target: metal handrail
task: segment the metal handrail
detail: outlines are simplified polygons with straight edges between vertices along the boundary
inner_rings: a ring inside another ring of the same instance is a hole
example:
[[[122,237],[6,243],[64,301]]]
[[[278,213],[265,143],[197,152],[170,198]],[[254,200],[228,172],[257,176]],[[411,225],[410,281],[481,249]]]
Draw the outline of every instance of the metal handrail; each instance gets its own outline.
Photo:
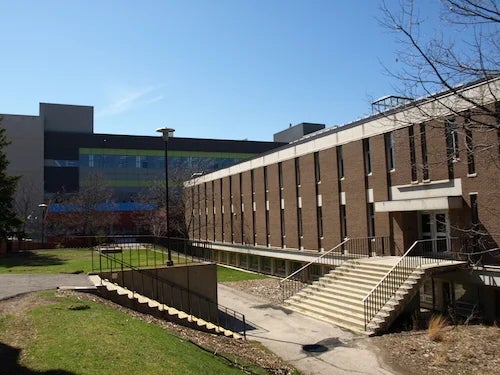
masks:
[[[390,299],[396,295],[397,291],[404,283],[414,270],[422,266],[423,257],[419,257],[416,259],[414,265],[409,259],[409,255],[415,248],[418,244],[435,241],[436,239],[427,239],[425,240],[416,240],[411,246],[381,279],[362,300],[364,308],[365,330],[369,322],[377,315]],[[372,305],[368,307],[368,299],[372,297],[375,293],[379,294],[374,298],[377,298],[378,302],[373,301],[369,303]],[[392,281],[387,279],[397,272],[401,272],[400,274],[395,276]],[[444,240],[448,243],[455,238],[443,238],[438,240]],[[439,258],[431,258],[435,261],[439,262]],[[390,285],[384,285],[388,283]]]
[[[185,293],[187,293],[187,297],[194,296],[203,301],[209,306],[213,306],[217,307],[217,311],[224,311],[226,315],[232,315],[234,319],[241,318],[242,324],[242,333],[244,338],[246,339],[246,322],[245,315],[237,311],[212,301],[202,294],[192,291],[176,283],[166,279],[153,273],[151,269],[144,269],[138,268],[124,261],[112,256],[105,254],[99,252],[99,258],[103,257],[109,261],[118,263],[121,266],[122,278],[123,283],[123,275],[124,267],[132,271],[136,271],[143,276],[145,274],[158,282]],[[100,272],[102,272],[102,265],[100,261]],[[137,292],[136,288],[133,286],[133,292]],[[219,319],[217,316],[217,324],[220,325]],[[110,272],[113,272],[113,268],[111,264]],[[189,312],[191,315],[191,306]]]
[[[394,270],[413,249],[420,241],[421,240],[416,240],[410,247],[401,257],[400,259],[382,278],[367,294],[362,300],[363,304],[369,296],[381,285]],[[424,240],[422,241],[426,241],[428,240]]]
[[[321,259],[349,241],[351,239],[347,238],[345,240],[337,245],[333,248],[326,252],[321,255],[294,272],[283,279],[279,282],[282,283],[288,280],[303,270],[307,268],[311,265],[315,263],[318,263],[318,260]]]

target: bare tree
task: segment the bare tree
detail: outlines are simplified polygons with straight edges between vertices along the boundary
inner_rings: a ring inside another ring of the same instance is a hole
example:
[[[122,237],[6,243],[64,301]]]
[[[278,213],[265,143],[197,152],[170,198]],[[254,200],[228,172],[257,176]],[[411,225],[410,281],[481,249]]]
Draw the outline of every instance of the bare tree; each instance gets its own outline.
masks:
[[[383,2],[381,23],[388,29],[396,32],[400,46],[397,59],[401,66],[400,72],[389,71],[389,74],[397,78],[401,93],[405,96],[413,98],[425,95],[431,95],[444,89],[451,91],[473,105],[489,111],[488,107],[483,107],[481,102],[465,96],[457,89],[457,85],[497,76],[500,72],[500,32],[499,28],[500,18],[500,11],[497,0],[441,0],[441,13],[434,28],[436,32],[432,36],[428,36],[432,30],[420,16],[416,0],[401,0],[398,7],[392,8]]]
[[[395,33],[400,46],[396,61],[400,67],[396,71],[386,68],[387,73],[397,81],[396,93],[408,110],[406,115],[397,117],[382,106],[379,111],[402,125],[425,124],[426,128],[441,128],[445,131],[434,134],[446,134],[447,160],[435,157],[435,168],[446,168],[461,160],[471,165],[471,157],[476,156],[476,163],[482,163],[482,170],[496,177],[500,168],[499,160],[500,144],[500,107],[499,103],[500,89],[500,8],[497,0],[439,0],[440,12],[436,15],[428,11],[428,19],[420,16],[422,8],[430,5],[412,0],[401,0],[397,2],[382,2],[382,25]],[[478,223],[455,229],[464,231],[484,248],[491,248],[490,236],[498,237],[500,233],[490,233]],[[482,207],[500,222],[500,211],[498,207],[500,184],[497,178],[493,178],[485,200],[490,203]],[[417,167],[423,170],[434,167],[420,163]],[[451,95],[441,95],[446,92]]]
[[[61,193],[58,200],[65,205],[65,210],[63,218],[51,218],[50,225],[58,232],[68,233],[82,235],[95,235],[103,233],[110,233],[118,218],[112,207],[113,203],[113,191],[106,184],[104,179],[99,174],[89,175],[77,193]]]
[[[154,236],[165,236],[167,233],[167,219],[165,203],[165,183],[160,183],[156,182],[140,195],[140,201],[151,204],[151,206],[147,209],[137,212],[134,217],[134,221],[140,230],[148,233]]]
[[[39,189],[35,181],[25,176],[23,176],[18,182],[16,191],[14,204],[17,215],[23,220],[18,231],[18,237],[21,239],[40,230],[42,217],[42,213],[38,205],[41,203],[36,199]]]

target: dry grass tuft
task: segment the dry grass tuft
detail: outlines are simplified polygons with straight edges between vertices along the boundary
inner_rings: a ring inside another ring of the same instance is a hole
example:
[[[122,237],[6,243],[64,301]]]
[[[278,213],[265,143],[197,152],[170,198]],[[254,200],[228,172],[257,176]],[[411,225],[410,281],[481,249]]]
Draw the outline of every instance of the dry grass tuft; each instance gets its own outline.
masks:
[[[447,319],[441,315],[433,315],[429,321],[428,328],[428,335],[431,340],[435,342],[441,342],[443,339],[443,331],[445,327],[447,327],[448,323]]]

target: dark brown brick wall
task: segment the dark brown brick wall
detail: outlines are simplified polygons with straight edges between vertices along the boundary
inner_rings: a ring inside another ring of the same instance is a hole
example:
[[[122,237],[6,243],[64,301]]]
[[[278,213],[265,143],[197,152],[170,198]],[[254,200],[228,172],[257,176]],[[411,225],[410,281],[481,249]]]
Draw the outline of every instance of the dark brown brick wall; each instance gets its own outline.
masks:
[[[327,251],[341,241],[339,215],[340,192],[345,192],[347,204],[347,235],[352,238],[368,236],[367,202],[367,188],[373,189],[375,202],[390,200],[388,184],[397,185],[407,185],[412,182],[408,127],[394,131],[395,171],[388,172],[384,135],[378,135],[370,138],[372,174],[366,176],[363,155],[363,141],[357,140],[343,145],[343,154],[345,178],[339,182],[335,147],[320,151],[321,184],[315,184],[314,152],[300,157],[301,185],[298,190],[302,201],[302,212],[304,232],[302,243],[305,249],[318,250],[317,215],[317,192],[322,196],[323,232],[322,247]],[[450,211],[451,235],[461,235],[461,230],[469,228],[471,223],[470,193],[478,193],[479,218],[483,229],[491,233],[493,242],[499,243],[500,223],[499,216],[500,180],[498,176],[500,161],[497,130],[473,129],[474,146],[489,145],[488,151],[475,149],[475,175],[468,176],[464,130],[459,131],[460,160],[453,164],[455,178],[462,179],[463,197],[463,208]],[[283,191],[279,186],[278,164],[268,165],[268,185],[270,246],[281,247],[280,191],[285,203],[286,248],[298,249],[297,200],[294,158],[282,161],[283,179]],[[229,198],[229,177],[223,178],[224,208],[225,212],[224,229],[226,242],[231,241],[231,202],[234,208],[233,227],[235,243],[242,242],[241,224],[241,201],[245,205],[244,220],[245,243],[253,243],[252,212],[252,195],[250,171],[242,172],[242,189],[240,193],[240,175],[231,176],[233,198]],[[402,254],[418,237],[418,213],[414,212],[375,213],[375,236],[389,236],[392,232],[396,245],[395,253]],[[444,121],[436,121],[426,124],[426,138],[431,182],[448,179],[448,175]],[[206,237],[206,231],[203,227],[209,226],[209,239],[213,238],[213,224],[216,228],[216,240],[221,242],[220,203],[220,185],[217,179],[213,193],[210,182],[207,189],[208,222],[204,217],[205,208],[204,189],[200,189],[200,207],[202,214],[200,229],[195,236]],[[255,218],[258,245],[266,246],[266,209],[263,167],[254,170],[256,211]],[[418,183],[423,180],[420,126],[414,125],[415,149]],[[212,193],[215,198],[217,214],[214,224],[212,216]],[[483,122],[494,122],[498,120],[484,117]],[[459,129],[463,122],[463,118],[457,117]],[[197,199],[194,206],[198,213]]]
[[[312,153],[300,157],[301,173],[301,184],[300,193],[302,200],[302,211],[304,234],[302,244],[303,242],[304,249],[310,250],[314,250],[318,249],[317,223],[316,210],[316,185],[315,178],[314,157]]]
[[[256,231],[256,241],[258,245],[262,246],[266,246],[266,238],[265,213],[266,206],[265,205],[265,199],[264,176],[264,167],[256,168],[254,172],[255,193],[255,197],[256,209],[255,213]]]
[[[340,242],[339,200],[337,164],[336,149],[332,148],[320,152],[321,178],[321,183],[318,190],[322,197],[323,229],[323,239],[322,244],[325,251],[328,251]]]
[[[244,220],[244,242],[247,244],[253,244],[253,232],[254,234],[252,211],[252,196],[251,175],[250,171],[242,172],[242,193],[243,197],[242,202],[244,206],[244,210],[243,214]]]
[[[281,247],[281,231],[279,191],[278,172],[278,164],[268,165],[268,190],[269,210],[270,240],[270,245],[274,247]]]
[[[230,219],[231,213],[231,207],[230,184],[230,178],[231,177],[227,176],[222,178],[222,192],[224,213],[223,217],[224,219],[222,224],[223,226],[223,242],[231,242],[231,217]]]
[[[216,231],[215,229],[216,236],[215,240],[218,242],[222,242],[223,241],[222,234],[222,227],[221,204],[221,197],[222,193],[221,188],[221,179],[218,179],[214,181],[215,204],[216,206],[215,225]]]
[[[367,201],[366,196],[365,173],[363,158],[363,153],[362,142],[359,140],[343,145],[345,178],[343,185],[346,196],[347,231],[348,237],[352,238],[363,237],[367,237],[368,233],[366,217],[366,205]]]
[[[213,211],[214,213],[213,206],[214,208],[213,202],[213,198],[212,181],[205,183],[206,187],[207,195],[207,208],[208,212],[207,231],[207,235],[205,239],[208,240],[213,240],[214,226],[214,218]]]
[[[241,204],[240,179],[240,173],[235,175],[231,176],[232,182],[232,204],[233,214],[232,212],[233,220],[233,239],[235,243],[243,244],[242,237],[242,233],[241,226],[242,222]]]
[[[283,178],[283,185],[282,196],[284,200],[285,208],[285,244],[287,248],[291,248],[298,249],[298,237],[297,214],[297,204],[295,166],[295,159],[293,159],[282,162]]]

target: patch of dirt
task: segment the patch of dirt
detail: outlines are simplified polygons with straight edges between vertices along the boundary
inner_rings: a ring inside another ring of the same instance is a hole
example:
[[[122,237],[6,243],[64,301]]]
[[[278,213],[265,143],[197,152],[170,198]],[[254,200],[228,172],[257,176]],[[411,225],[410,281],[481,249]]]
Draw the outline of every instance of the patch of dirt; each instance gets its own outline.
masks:
[[[276,278],[268,278],[264,279],[252,280],[248,280],[233,282],[224,282],[220,284],[226,285],[232,288],[240,290],[245,292],[265,299],[271,303],[278,305],[282,304],[282,292],[279,284],[280,280]]]
[[[395,367],[399,367],[403,373],[414,375],[427,374],[446,375],[451,374],[462,375],[476,374],[491,375],[500,373],[500,328],[495,326],[470,325],[466,326],[449,326],[443,329],[440,341],[434,341],[430,338],[427,330],[388,334],[370,339],[380,350],[386,362]]]

